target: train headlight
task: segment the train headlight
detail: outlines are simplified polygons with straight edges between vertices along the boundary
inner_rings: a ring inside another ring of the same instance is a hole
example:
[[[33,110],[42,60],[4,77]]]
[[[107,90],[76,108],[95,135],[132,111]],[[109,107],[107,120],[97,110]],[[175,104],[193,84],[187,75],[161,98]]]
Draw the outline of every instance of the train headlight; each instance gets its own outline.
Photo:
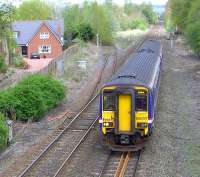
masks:
[[[103,125],[105,127],[112,127],[113,126],[113,122],[104,122]]]
[[[137,127],[145,128],[149,125],[147,123],[137,123]]]

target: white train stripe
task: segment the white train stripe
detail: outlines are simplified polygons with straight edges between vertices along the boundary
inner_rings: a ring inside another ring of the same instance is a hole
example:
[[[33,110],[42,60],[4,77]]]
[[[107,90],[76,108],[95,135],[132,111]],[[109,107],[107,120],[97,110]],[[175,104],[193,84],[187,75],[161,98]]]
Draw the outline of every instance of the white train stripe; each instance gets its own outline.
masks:
[[[149,122],[147,123],[151,124],[153,121],[153,119],[147,121]]]

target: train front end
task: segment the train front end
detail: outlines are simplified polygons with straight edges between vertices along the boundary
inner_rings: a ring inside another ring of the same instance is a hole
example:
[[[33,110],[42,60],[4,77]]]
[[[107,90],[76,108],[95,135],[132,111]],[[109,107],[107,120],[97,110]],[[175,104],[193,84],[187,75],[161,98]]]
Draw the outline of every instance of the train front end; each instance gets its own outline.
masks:
[[[147,88],[140,86],[106,86],[102,90],[100,101],[100,116],[99,120],[100,128],[100,137],[102,141],[103,145],[108,146],[111,150],[122,151],[137,151],[143,147],[144,142],[143,138],[149,134],[148,122],[149,118],[148,111],[148,95],[149,93]]]

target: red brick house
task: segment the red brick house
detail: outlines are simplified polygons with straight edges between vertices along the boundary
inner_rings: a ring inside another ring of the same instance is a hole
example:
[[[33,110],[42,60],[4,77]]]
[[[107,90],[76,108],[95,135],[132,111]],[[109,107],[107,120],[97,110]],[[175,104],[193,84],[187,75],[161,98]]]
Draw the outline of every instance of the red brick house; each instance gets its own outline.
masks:
[[[63,44],[64,30],[64,22],[61,20],[35,20],[33,21],[17,21],[12,24],[12,29],[14,33],[16,41],[19,46],[19,52],[25,57],[26,57],[30,58],[31,54],[37,52],[35,53],[39,53],[41,57],[54,58],[58,56],[62,53]]]

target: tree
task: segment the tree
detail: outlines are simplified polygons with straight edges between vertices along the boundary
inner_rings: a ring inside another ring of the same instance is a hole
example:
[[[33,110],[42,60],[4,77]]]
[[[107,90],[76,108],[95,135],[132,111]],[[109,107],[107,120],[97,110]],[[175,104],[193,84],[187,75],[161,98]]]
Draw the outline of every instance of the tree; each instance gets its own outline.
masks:
[[[143,13],[147,20],[149,24],[155,24],[157,19],[156,13],[153,11],[153,8],[151,4],[142,3],[144,4],[141,5],[142,14]]]
[[[200,56],[200,24],[199,17],[200,19],[200,12],[199,14],[200,6],[200,0],[196,0],[192,2],[191,7],[188,13],[188,16],[185,23],[186,23],[186,27],[184,29],[185,35],[188,42],[194,51]]]
[[[82,7],[77,6],[79,5],[74,5],[66,7],[63,13],[64,20],[65,24],[65,38],[68,38],[81,37],[81,39],[88,39],[88,36],[94,37],[94,34],[99,34],[100,39],[102,43],[110,44],[113,40],[113,34],[114,28],[112,14],[109,10],[108,12],[108,6],[103,5],[99,5],[99,4],[95,2],[91,3],[85,2]],[[87,35],[83,38],[82,34],[86,34],[85,32],[87,32]]]
[[[171,0],[170,2],[171,14],[171,18],[173,25],[177,27],[179,31],[183,31],[186,26],[187,21],[187,17],[191,6],[191,0]]]
[[[17,10],[17,19],[20,20],[36,20],[40,19],[41,20],[45,20],[52,19],[54,16],[54,12],[52,7],[48,3],[43,0],[26,0],[25,2],[24,0],[22,4],[21,4]]]
[[[6,72],[4,62],[7,66],[9,63],[9,45],[11,44],[12,38],[11,40],[12,33],[10,27],[11,22],[14,20],[15,12],[15,8],[10,4],[0,3],[0,51],[2,51],[0,58],[1,62],[0,72],[2,71]],[[9,40],[9,44],[8,42]],[[3,52],[3,56],[2,54]]]

